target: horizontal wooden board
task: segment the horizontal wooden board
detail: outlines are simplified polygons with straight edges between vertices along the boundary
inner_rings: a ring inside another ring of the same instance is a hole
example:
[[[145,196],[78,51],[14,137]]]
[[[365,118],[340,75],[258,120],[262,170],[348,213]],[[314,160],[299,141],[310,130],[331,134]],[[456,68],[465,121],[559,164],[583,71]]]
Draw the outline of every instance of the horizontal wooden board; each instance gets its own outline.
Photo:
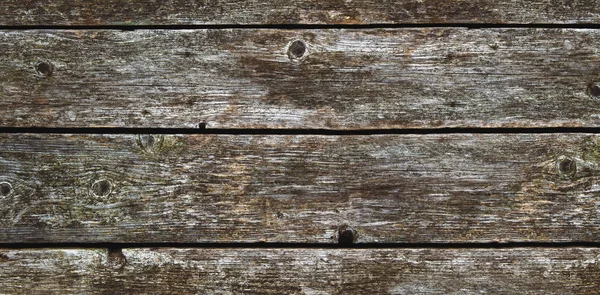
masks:
[[[597,242],[600,238],[600,198],[597,193],[600,177],[600,137],[587,134],[478,134],[339,136],[293,135],[90,135],[2,134],[0,140],[0,240],[4,243],[41,242],[112,242],[131,243],[194,242],[217,243],[242,242],[337,243],[340,235],[345,241],[361,243],[461,242]]]
[[[130,248],[111,252],[101,249],[46,249],[0,250],[0,284],[3,292],[35,294],[141,294],[377,294],[597,294],[600,284],[598,277],[600,270],[600,250],[596,248],[575,248],[460,249],[171,249],[167,248],[151,249]]]
[[[591,89],[600,79],[600,30],[560,29],[509,29],[415,28],[411,29],[320,30],[261,30],[257,29],[112,31],[108,30],[58,30],[0,31],[0,109],[0,125],[18,127],[32,126],[59,127],[195,127],[204,122],[208,128],[320,128],[343,129],[386,128],[599,126],[600,86]]]
[[[300,0],[292,2],[277,0],[254,0],[236,1],[230,0],[192,1],[178,0],[156,1],[94,0],[4,0],[0,9],[0,25],[177,25],[200,24],[365,24],[460,23],[598,23],[600,19],[599,1],[595,0],[584,0],[566,1],[544,0],[513,1],[507,0],[456,0],[448,1],[426,0],[402,0],[392,1],[370,0]]]

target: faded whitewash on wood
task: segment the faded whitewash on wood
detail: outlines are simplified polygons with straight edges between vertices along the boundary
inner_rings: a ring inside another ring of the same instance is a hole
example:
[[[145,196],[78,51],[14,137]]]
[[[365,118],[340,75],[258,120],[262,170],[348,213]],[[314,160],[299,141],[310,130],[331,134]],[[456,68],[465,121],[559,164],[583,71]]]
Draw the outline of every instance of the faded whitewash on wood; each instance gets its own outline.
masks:
[[[600,250],[596,248],[564,248],[466,249],[186,249],[144,249],[130,248],[111,252],[101,249],[46,249],[0,250],[0,281],[2,292],[36,294],[63,294],[67,293],[120,294],[142,293],[163,294],[544,294],[597,294],[600,287]]]
[[[208,128],[314,128],[351,129],[465,127],[519,127],[600,126],[600,96],[600,87],[590,88],[600,80],[600,33],[596,30],[562,29],[515,29],[408,28],[404,29],[300,30],[236,29],[210,30],[143,30],[135,31],[95,30],[58,30],[0,31],[0,107],[0,125],[16,127],[33,126],[56,127],[195,127],[204,122]],[[288,51],[291,43],[298,45]]]
[[[589,134],[477,134],[337,136],[281,135],[97,135],[3,134],[0,139],[0,240],[7,243],[38,242],[206,242],[214,243],[255,242],[336,243],[339,227],[346,225],[353,229],[357,243],[386,242],[505,242],[509,241],[554,242],[582,241],[595,242],[600,239],[600,198],[597,193],[600,177],[600,138]]]

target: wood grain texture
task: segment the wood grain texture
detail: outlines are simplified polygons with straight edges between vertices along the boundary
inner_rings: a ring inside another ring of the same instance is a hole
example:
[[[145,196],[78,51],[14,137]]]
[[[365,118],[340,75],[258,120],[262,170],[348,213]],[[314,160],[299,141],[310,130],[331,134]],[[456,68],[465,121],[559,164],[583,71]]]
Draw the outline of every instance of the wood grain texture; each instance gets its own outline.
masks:
[[[500,249],[184,249],[148,249],[130,248],[119,253],[98,249],[70,249],[0,250],[0,285],[5,293],[45,294],[87,293],[100,294],[482,294],[597,294],[600,283],[596,275],[600,272],[600,250],[593,248],[538,249],[534,248]]]
[[[4,0],[0,9],[0,25],[178,25],[201,24],[370,24],[457,23],[598,23],[600,19],[600,3],[596,0],[581,0],[567,1],[545,0],[514,1],[506,0],[453,0],[449,1],[429,0],[329,0],[324,1],[312,0],[283,1],[279,0],[246,0],[242,1],[222,0],[189,1],[181,0],[153,1],[97,0],[84,1],[53,0]]]
[[[337,243],[340,227],[349,226],[356,234],[352,237],[357,243],[466,242],[597,242],[600,238],[600,200],[597,193],[600,179],[600,137],[587,134],[481,134],[340,136],[278,135],[167,135],[161,136],[105,135],[2,134],[0,140],[0,239],[3,243],[44,242],[195,242],[218,243],[241,242]]]
[[[424,28],[417,29],[315,30],[260,30],[256,29],[107,31],[103,30],[62,30],[0,31],[0,108],[7,111],[0,113],[0,126],[93,127],[195,127],[205,122],[208,128],[320,128],[343,129],[382,128],[599,126],[600,98],[592,96],[589,87],[600,80],[600,31],[577,29],[498,29]],[[296,40],[303,40],[307,47],[295,47],[296,58],[287,47]]]

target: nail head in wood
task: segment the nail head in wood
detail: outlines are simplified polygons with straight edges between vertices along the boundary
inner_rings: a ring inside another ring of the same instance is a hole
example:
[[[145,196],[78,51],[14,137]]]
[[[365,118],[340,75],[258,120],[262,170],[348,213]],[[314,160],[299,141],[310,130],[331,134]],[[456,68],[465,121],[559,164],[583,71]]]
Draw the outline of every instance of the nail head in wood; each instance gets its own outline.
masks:
[[[0,197],[6,197],[11,195],[13,190],[12,191],[12,186],[10,183],[6,182],[0,182]]]
[[[289,45],[288,50],[288,55],[290,59],[295,60],[300,59],[304,57],[307,51],[306,45],[304,41],[300,40],[295,40]]]
[[[596,98],[600,97],[600,82],[594,82],[590,84],[588,90],[589,95],[595,98]]]
[[[40,74],[46,76],[51,76],[54,68],[52,64],[48,62],[39,62],[36,66],[36,71]]]
[[[99,197],[107,197],[112,191],[112,186],[111,182],[105,179],[101,179],[93,183],[91,187],[91,190],[94,196]]]
[[[571,177],[575,174],[577,170],[575,161],[569,158],[565,157],[561,158],[557,161],[557,167],[559,174],[567,177]]]

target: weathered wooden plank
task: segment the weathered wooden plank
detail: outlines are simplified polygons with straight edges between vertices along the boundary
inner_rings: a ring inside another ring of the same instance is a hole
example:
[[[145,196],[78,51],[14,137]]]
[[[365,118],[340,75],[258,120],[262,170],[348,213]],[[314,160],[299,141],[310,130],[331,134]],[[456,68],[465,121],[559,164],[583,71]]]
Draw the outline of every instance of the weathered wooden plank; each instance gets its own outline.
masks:
[[[597,193],[600,179],[600,137],[587,134],[478,134],[341,136],[276,135],[167,135],[163,136],[103,135],[1,134],[0,139],[0,239],[3,243],[39,242],[245,242],[336,243],[341,231],[346,240],[362,243],[387,242],[556,242],[579,241],[597,242],[600,238],[600,198]]]
[[[369,0],[330,0],[326,1],[304,0],[289,2],[279,0],[211,1],[191,1],[179,0],[157,1],[93,0],[82,1],[56,0],[4,0],[0,9],[0,25],[177,25],[200,24],[393,24],[428,23],[598,23],[600,19],[600,3],[596,0],[583,0],[565,1],[543,0],[516,1],[504,0],[458,0],[448,1],[426,0],[422,1],[412,0],[383,1]]]
[[[345,294],[597,294],[600,283],[600,250],[593,248],[538,249],[534,248],[500,249],[171,249],[167,248],[153,249],[131,248],[116,253],[100,249],[68,249],[0,250],[0,284],[3,292],[11,293],[44,294],[87,293],[104,294]]]
[[[206,122],[208,128],[323,128],[346,129],[376,128],[562,126],[599,126],[600,118],[596,111],[600,106],[600,87],[592,84],[599,81],[600,31],[572,29],[506,29],[419,28],[413,29],[325,30],[144,30],[127,32],[98,30],[68,31],[0,31],[0,109],[0,126],[34,126],[77,127],[101,126],[140,127],[194,127]]]

